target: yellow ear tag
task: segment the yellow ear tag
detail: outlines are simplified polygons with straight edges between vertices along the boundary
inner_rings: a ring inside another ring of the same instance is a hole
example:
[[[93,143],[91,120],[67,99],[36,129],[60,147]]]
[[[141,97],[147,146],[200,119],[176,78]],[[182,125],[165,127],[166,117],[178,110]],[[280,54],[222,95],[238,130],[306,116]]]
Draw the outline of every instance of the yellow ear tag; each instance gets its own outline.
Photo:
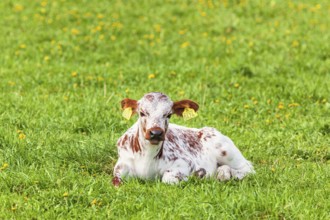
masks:
[[[185,108],[182,114],[182,115],[184,119],[185,120],[189,120],[197,116],[198,115],[195,111],[194,109],[190,108]]]
[[[123,117],[128,120],[130,119],[133,113],[132,108],[130,107],[126,108],[125,108],[122,114]]]

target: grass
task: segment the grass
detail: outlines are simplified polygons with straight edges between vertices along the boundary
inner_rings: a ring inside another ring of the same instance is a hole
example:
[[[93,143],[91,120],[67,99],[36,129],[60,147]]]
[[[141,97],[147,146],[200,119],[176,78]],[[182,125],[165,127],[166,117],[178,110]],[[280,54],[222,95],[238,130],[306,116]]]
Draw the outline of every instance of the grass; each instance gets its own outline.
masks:
[[[328,1],[205,1],[92,1],[82,0],[76,1],[56,0],[52,1],[2,0],[0,4],[0,74],[1,78],[0,89],[0,219],[157,219],[330,219],[329,206],[330,83],[330,47],[329,18],[330,6]],[[169,186],[157,181],[130,180],[117,190],[111,186],[112,170],[117,157],[115,142],[135,120],[125,121],[121,116],[119,101],[126,97],[137,99],[149,91],[162,91],[175,100],[189,98],[200,103],[199,118],[186,122],[173,116],[172,122],[193,127],[212,126],[231,137],[246,157],[254,163],[257,174],[240,181],[218,182],[214,179],[197,180],[193,178],[177,186]]]

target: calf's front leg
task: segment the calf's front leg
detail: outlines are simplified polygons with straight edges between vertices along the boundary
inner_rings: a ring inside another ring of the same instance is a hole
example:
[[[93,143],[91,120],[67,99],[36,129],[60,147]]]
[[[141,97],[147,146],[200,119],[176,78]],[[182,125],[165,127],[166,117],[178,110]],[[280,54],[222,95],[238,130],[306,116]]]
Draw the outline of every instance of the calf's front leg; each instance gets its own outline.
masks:
[[[176,184],[183,180],[185,180],[186,182],[187,178],[188,180],[187,175],[184,174],[179,171],[168,170],[163,174],[162,181],[163,183],[172,184]]]
[[[163,183],[172,184],[176,184],[180,182],[181,181],[187,181],[191,170],[193,169],[191,167],[186,161],[182,160],[177,160],[172,166],[163,173],[162,180]]]
[[[112,183],[115,187],[119,187],[122,183],[122,177],[127,176],[129,174],[130,170],[128,165],[119,160],[118,161],[114,168]]]

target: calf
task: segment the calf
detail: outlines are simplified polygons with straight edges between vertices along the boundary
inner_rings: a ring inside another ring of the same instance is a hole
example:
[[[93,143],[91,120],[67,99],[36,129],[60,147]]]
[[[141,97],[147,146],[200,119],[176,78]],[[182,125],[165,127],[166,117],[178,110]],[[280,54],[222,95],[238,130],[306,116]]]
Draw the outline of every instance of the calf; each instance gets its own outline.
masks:
[[[230,139],[222,134],[214,128],[206,127],[200,129],[194,128],[189,128],[169,123],[170,118],[172,114],[183,116],[189,111],[192,116],[199,108],[198,104],[190,100],[184,100],[172,102],[169,97],[161,93],[147,93],[143,98],[138,101],[130,99],[126,99],[122,100],[121,105],[127,118],[136,113],[139,117],[136,123],[119,139],[117,143],[119,158],[114,168],[114,177],[112,182],[116,186],[120,185],[123,177],[136,177],[144,179],[150,179],[161,178],[162,182],[173,184],[183,180],[187,180],[189,175],[196,175],[199,177],[205,177],[215,176],[221,181],[229,180],[231,178],[241,179],[249,173],[254,173],[253,166],[241,153]]]

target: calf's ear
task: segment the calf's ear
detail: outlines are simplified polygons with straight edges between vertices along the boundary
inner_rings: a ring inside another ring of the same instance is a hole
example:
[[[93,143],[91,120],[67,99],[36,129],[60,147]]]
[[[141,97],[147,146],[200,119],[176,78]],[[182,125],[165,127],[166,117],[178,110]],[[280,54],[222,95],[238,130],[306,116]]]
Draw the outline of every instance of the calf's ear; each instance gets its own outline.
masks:
[[[129,120],[131,116],[137,112],[137,109],[138,105],[137,101],[132,99],[126,98],[121,101],[121,106],[123,110],[124,110],[122,116],[123,114],[123,117],[127,119],[128,120]]]
[[[192,118],[196,116],[197,116],[197,112],[199,108],[199,106],[196,102],[189,100],[183,100],[175,102],[174,103],[172,109],[175,114],[181,117],[184,117],[184,119],[187,112],[190,116],[187,117],[190,117],[186,119],[188,119]]]

